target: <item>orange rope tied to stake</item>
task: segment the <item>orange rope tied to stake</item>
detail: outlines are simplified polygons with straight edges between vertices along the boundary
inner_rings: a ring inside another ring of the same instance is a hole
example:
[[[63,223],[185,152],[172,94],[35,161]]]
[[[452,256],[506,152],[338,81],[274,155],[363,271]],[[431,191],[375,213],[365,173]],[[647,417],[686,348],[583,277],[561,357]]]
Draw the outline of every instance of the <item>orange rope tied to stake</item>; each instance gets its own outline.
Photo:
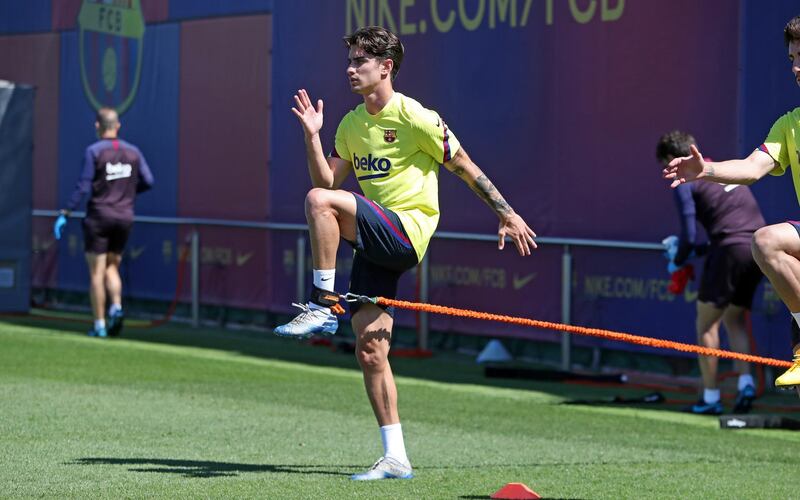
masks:
[[[464,317],[483,320],[503,322],[537,328],[555,330],[648,346],[658,348],[675,350],[709,356],[739,360],[783,368],[792,367],[792,362],[763,357],[665,340],[646,337],[596,328],[590,328],[536,320],[525,318],[494,314],[442,306],[389,299],[383,297],[371,298],[364,297],[367,301],[380,305],[391,306],[403,309]]]

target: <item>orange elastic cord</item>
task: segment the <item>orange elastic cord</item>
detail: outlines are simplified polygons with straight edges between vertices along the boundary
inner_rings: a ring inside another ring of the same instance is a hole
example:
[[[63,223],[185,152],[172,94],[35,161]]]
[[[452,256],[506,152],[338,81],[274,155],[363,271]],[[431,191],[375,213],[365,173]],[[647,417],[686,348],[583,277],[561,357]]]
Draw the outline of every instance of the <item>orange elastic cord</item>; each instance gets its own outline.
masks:
[[[378,304],[416,311],[420,311],[507,323],[579,334],[652,347],[693,353],[708,356],[738,360],[784,368],[792,367],[791,362],[769,358],[688,344],[646,337],[596,328],[588,328],[577,326],[510,316],[487,313],[477,311],[420,303],[415,303],[378,297],[376,299]]]

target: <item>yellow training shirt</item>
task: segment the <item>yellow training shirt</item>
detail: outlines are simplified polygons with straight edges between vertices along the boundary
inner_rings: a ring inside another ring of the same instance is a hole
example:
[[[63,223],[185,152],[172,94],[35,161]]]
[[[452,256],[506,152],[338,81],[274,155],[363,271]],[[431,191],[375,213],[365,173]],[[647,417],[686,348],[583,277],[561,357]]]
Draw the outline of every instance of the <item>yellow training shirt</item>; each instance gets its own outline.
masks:
[[[363,102],[342,119],[336,133],[335,144],[335,154],[351,163],[360,186],[365,196],[398,215],[420,261],[424,255],[439,220],[438,185],[438,167],[453,157],[460,147],[459,142],[436,112],[425,108],[415,100],[395,92],[384,108],[374,116],[368,113]]]
[[[759,149],[767,153],[779,164],[769,174],[778,176],[783,175],[787,168],[791,167],[792,177],[797,198],[800,205],[800,158],[796,143],[796,139],[800,133],[800,108],[796,108],[777,119],[764,142]]]

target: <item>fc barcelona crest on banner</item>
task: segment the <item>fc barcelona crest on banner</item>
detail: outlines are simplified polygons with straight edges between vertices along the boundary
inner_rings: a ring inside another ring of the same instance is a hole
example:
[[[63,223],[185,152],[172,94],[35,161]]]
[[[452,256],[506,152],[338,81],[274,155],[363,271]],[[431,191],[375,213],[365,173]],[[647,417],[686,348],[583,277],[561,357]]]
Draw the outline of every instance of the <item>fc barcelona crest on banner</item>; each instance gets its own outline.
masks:
[[[86,96],[94,108],[111,107],[121,114],[130,106],[134,99],[140,79],[145,24],[139,0],[83,0],[78,17],[81,76]]]
[[[392,143],[397,139],[396,130],[394,129],[388,129],[384,130],[384,138],[385,142]]]

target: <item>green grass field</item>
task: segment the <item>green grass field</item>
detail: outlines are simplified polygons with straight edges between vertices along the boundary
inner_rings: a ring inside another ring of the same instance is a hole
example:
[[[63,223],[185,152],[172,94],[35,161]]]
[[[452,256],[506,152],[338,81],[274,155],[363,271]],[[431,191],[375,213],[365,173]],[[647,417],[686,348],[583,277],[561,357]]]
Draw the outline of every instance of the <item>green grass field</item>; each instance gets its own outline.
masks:
[[[484,379],[481,370],[464,357],[443,355],[427,360],[396,360],[401,414],[408,448],[417,477],[411,481],[351,482],[347,476],[368,467],[381,453],[379,434],[353,356],[254,333],[168,326],[150,330],[128,328],[121,339],[103,340],[83,337],[83,324],[9,317],[0,322],[0,497],[231,498],[485,498],[508,482],[523,482],[546,498],[797,498],[796,471],[800,433],[780,430],[720,431],[716,418],[679,414],[671,406],[644,408],[561,405],[568,398],[597,398],[621,392],[619,388],[592,388],[579,385]],[[779,405],[797,405],[796,395],[771,395]]]

